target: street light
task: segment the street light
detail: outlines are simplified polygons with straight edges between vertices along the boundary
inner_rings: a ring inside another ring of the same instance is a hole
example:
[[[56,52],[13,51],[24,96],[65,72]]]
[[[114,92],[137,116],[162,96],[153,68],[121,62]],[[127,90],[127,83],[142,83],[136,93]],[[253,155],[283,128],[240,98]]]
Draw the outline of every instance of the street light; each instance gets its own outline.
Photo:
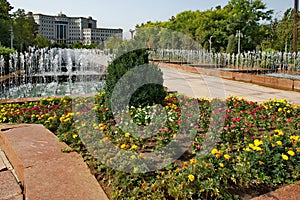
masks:
[[[241,45],[240,44],[241,37],[243,37],[243,35],[240,31],[239,29],[238,32],[236,35],[237,38],[238,36],[238,54],[240,54]]]
[[[211,52],[212,41],[211,40],[213,36],[210,36],[209,42],[210,46],[210,54]]]
[[[135,31],[134,29],[130,29],[129,31],[131,34],[131,39],[133,39],[133,36],[135,35],[133,35]]]
[[[10,33],[10,38],[11,36],[10,40],[11,38],[11,49],[13,49],[13,39],[14,37],[13,28],[12,25],[10,31],[9,29]]]

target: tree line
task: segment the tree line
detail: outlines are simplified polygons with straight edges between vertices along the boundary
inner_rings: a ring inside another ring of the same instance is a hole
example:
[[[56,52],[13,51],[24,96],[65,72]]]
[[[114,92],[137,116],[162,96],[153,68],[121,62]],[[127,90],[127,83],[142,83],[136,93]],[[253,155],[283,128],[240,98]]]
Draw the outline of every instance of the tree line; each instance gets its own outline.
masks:
[[[199,43],[203,47],[207,49],[211,48],[216,52],[224,52],[233,53],[237,52],[238,45],[237,44],[239,39],[238,34],[240,30],[240,43],[242,50],[246,51],[259,50],[267,50],[288,51],[292,51],[293,35],[293,24],[294,10],[291,8],[286,11],[281,19],[273,16],[274,12],[275,11],[267,9],[266,4],[259,0],[255,0],[251,1],[247,0],[230,0],[227,5],[223,7],[219,6],[205,11],[185,11],[171,17],[168,21],[158,22],[153,22],[149,21],[136,26],[137,28],[160,27],[184,33]]]

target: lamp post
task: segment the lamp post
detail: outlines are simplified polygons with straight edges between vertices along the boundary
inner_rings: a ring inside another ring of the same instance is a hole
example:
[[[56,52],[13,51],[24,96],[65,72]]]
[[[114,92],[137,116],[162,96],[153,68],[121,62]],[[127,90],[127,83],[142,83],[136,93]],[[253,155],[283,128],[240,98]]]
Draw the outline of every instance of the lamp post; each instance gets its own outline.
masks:
[[[210,46],[210,51],[208,52],[212,53],[211,52],[212,41],[211,40],[213,36],[210,36],[209,42]]]
[[[294,24],[293,39],[293,52],[297,52],[298,38],[298,14],[299,4],[299,0],[294,0]]]
[[[134,29],[130,29],[129,31],[131,34],[131,39],[133,39],[134,34],[135,30]]]
[[[11,42],[10,40],[11,44],[11,49],[13,49],[13,37],[14,39],[13,27],[11,26],[10,32],[10,36]]]
[[[240,39],[241,41],[241,37],[243,37],[243,35],[240,31],[239,29],[238,32],[236,35],[237,38],[238,36],[238,54],[240,54],[241,46],[240,41],[241,43]]]

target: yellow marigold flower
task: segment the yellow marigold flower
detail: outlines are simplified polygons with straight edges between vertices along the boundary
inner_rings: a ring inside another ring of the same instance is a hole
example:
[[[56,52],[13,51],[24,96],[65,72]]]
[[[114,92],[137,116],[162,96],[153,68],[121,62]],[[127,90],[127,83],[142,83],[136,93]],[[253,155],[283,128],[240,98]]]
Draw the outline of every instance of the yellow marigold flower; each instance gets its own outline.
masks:
[[[136,157],[137,156],[133,155],[129,157],[132,159],[135,159]]]
[[[245,151],[250,152],[251,150],[251,149],[247,147],[247,148],[244,149]]]
[[[74,139],[78,137],[78,135],[76,134],[72,134],[72,136]]]
[[[195,179],[194,175],[190,174],[189,176],[188,174],[188,178],[190,181],[194,181]]]
[[[288,156],[284,154],[282,154],[282,159],[287,160],[288,160]]]
[[[282,142],[280,141],[275,142],[278,144],[276,145],[282,146]]]
[[[264,162],[260,161],[259,160],[259,165],[264,165]]]
[[[197,162],[197,160],[193,158],[191,159],[190,160],[190,164],[196,164]]]
[[[61,118],[60,116],[60,122],[63,122],[65,118],[63,115]]]
[[[188,165],[188,162],[186,160],[183,164],[184,166]]]
[[[126,148],[127,145],[126,144],[122,144],[120,148],[122,149]]]
[[[128,137],[126,138],[130,137],[130,133],[126,132],[128,133],[125,133],[125,137]]]
[[[232,157],[228,154],[225,154],[224,157],[227,161],[228,160]]]
[[[134,145],[131,146],[131,149],[135,150],[136,148],[137,150],[138,146],[134,144]]]
[[[291,156],[294,156],[295,154],[295,152],[291,150],[290,149],[287,153]]]
[[[298,141],[300,137],[298,136],[290,136],[290,140]]]
[[[253,149],[255,146],[255,145],[251,143],[250,142],[249,147]]]
[[[214,150],[213,148],[211,152],[213,155],[218,153],[218,150],[214,148]]]
[[[257,139],[254,140],[254,145],[258,147],[259,146],[263,144],[263,141],[261,141]]]
[[[284,132],[280,130],[277,129],[273,131],[276,133],[278,133],[278,135],[283,136],[284,134]],[[276,135],[275,134],[275,136],[276,136]]]
[[[262,148],[255,146],[253,149],[253,150],[258,151],[262,151]]]
[[[223,163],[219,163],[219,166],[223,168],[224,166],[224,164]]]
[[[278,108],[278,112],[282,112],[282,108]]]

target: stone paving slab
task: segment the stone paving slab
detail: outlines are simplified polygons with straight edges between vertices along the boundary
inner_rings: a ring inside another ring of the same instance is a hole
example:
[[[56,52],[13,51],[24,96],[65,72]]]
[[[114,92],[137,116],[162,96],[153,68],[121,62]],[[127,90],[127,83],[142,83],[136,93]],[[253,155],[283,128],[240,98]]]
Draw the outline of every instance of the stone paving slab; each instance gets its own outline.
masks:
[[[80,155],[74,152],[68,153],[64,153],[60,150],[65,147],[68,148],[66,144],[58,142],[58,138],[43,126],[41,125],[31,125],[15,127],[10,127],[9,125],[5,125],[5,127],[0,134],[0,147],[7,155],[24,187],[24,193],[25,199],[41,200],[48,199],[58,200],[63,199],[73,199],[92,200],[97,199],[104,200],[108,199],[106,195],[97,181],[94,176],[90,173],[89,169]]]
[[[25,168],[36,165],[41,162],[51,161],[51,160],[63,157],[67,154],[61,152],[61,149],[69,147],[64,143],[58,142],[58,138],[51,132],[42,125],[38,125],[24,126],[16,127],[3,132],[7,140],[12,143],[14,152],[21,159],[23,164]],[[7,151],[6,154],[10,154]]]
[[[4,171],[3,170],[7,169],[5,164],[4,163],[4,162],[1,156],[0,157],[0,171]],[[2,150],[1,152],[0,150],[0,154],[3,154]]]
[[[16,181],[15,178],[11,172],[12,171],[7,170],[0,173],[0,198],[1,200],[14,199],[18,196],[22,195],[22,191],[20,187]]]
[[[278,189],[274,191],[264,195],[262,195],[258,197],[251,199],[254,200],[299,200],[300,198],[300,186],[298,185],[292,184],[294,185],[289,185]]]
[[[71,153],[64,157],[41,163],[36,166],[30,167],[27,169],[25,169],[25,199],[32,199],[36,200],[41,199],[47,199],[51,196],[51,199],[70,199],[84,199],[82,200],[105,199],[101,196],[105,195],[99,190],[100,186],[96,181],[96,179],[93,180],[89,171],[84,162],[77,162],[81,159],[74,153]],[[49,165],[53,166],[55,167],[49,167]]]

